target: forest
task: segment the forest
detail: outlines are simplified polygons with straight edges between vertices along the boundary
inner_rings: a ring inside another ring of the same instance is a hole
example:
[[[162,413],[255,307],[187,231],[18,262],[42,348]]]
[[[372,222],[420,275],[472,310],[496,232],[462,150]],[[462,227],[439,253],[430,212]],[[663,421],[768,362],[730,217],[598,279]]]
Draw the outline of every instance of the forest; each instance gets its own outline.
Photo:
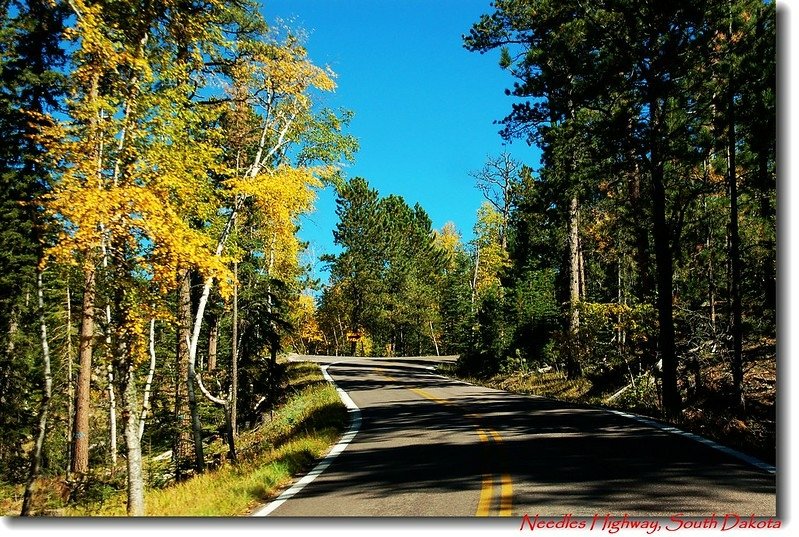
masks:
[[[300,296],[305,272],[298,260],[297,217],[312,208],[316,189],[339,182],[339,164],[352,158],[358,142],[345,132],[351,113],[317,107],[314,100],[335,88],[334,73],[310,62],[299,35],[288,29],[267,25],[254,2],[49,1],[3,2],[2,73],[2,257],[0,393],[2,397],[0,480],[27,484],[22,513],[31,513],[34,479],[41,473],[67,475],[67,488],[82,489],[125,466],[128,515],[144,514],[143,446],[171,452],[172,478],[178,481],[205,470],[204,438],[220,431],[227,434],[230,458],[235,460],[234,431],[253,426],[257,417],[271,409],[280,374],[277,356],[288,330],[309,306]]]
[[[462,38],[466,50],[494,54],[516,82],[504,91],[511,101],[508,115],[497,120],[503,139],[539,147],[542,162],[519,162],[506,153],[489,156],[481,169],[470,171],[472,183],[485,197],[470,241],[464,243],[452,223],[434,231],[420,206],[411,209],[393,196],[382,198],[361,179],[353,179],[339,194],[336,240],[344,252],[328,259],[332,277],[319,302],[318,319],[328,354],[357,352],[375,355],[459,354],[456,375],[502,387],[620,406],[686,425],[773,460],[775,445],[776,329],[776,19],[774,3],[755,1],[652,2],[618,1],[602,3],[500,0]]]
[[[257,3],[249,0],[67,0],[0,0],[0,134],[0,439],[0,496],[20,496],[22,514],[46,514],[36,483],[63,486],[66,505],[95,500],[110,490],[124,494],[127,515],[149,514],[144,491],[189,481],[222,464],[243,464],[244,435],[270,421],[295,388],[283,357],[287,352],[336,356],[459,356],[451,375],[494,386],[629,409],[670,421],[773,460],[776,444],[776,3],[757,0],[650,1],[496,0],[461,38],[464,49],[493,56],[516,82],[496,91],[508,104],[508,114],[496,120],[502,140],[540,148],[541,160],[523,162],[505,152],[488,156],[480,169],[464,171],[463,189],[478,188],[484,199],[469,241],[452,222],[435,229],[426,209],[395,194],[383,195],[366,178],[345,176],[361,142],[348,132],[354,112],[319,105],[336,88],[335,73],[310,61],[302,30],[267,23]],[[320,282],[301,259],[307,245],[297,237],[299,218],[313,210],[317,191],[334,188],[338,221],[332,233],[339,252],[322,256],[330,281]]]

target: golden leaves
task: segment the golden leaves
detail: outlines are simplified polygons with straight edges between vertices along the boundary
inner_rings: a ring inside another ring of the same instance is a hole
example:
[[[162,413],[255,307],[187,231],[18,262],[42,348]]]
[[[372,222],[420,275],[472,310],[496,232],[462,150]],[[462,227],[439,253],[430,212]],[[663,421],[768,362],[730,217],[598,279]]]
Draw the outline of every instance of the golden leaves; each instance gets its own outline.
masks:
[[[313,297],[307,294],[303,293],[292,303],[291,321],[297,331],[299,336],[303,341],[314,342],[321,342],[324,338],[317,320],[315,303]]]
[[[449,272],[455,270],[457,262],[457,254],[462,247],[460,235],[454,223],[450,221],[444,224],[440,231],[435,230],[433,236],[434,245],[444,254],[446,262],[446,268]]]
[[[300,244],[296,234],[298,216],[313,209],[316,188],[337,172],[333,167],[292,165],[290,144],[308,143],[302,136],[312,127],[306,119],[314,110],[310,92],[334,90],[334,73],[311,63],[304,48],[292,37],[281,43],[255,20],[247,23],[256,34],[243,33],[235,43],[211,21],[232,16],[225,2],[211,0],[202,14],[180,13],[183,4],[165,0],[162,7],[171,16],[121,25],[117,6],[84,0],[69,0],[77,16],[66,36],[73,41],[69,96],[65,114],[39,121],[36,141],[46,148],[54,187],[41,201],[44,211],[58,226],[57,238],[46,256],[57,263],[97,265],[104,256],[113,277],[108,289],[123,297],[115,314],[115,328],[133,356],[144,355],[144,326],[150,317],[163,314],[163,296],[177,286],[176,274],[191,268],[206,280],[217,282],[223,297],[231,293],[233,278],[230,267],[237,245],[226,238],[233,220],[249,227],[248,237],[260,236],[271,274],[296,277]],[[225,68],[208,67],[218,57],[224,57]]]
[[[82,188],[72,183],[62,183],[46,203],[46,207],[61,219],[63,226],[58,242],[47,252],[61,262],[69,263],[81,253],[91,252],[103,244],[111,245],[114,239],[124,238],[128,247],[139,254],[135,258],[140,269],[151,276],[154,283],[164,290],[173,289],[175,273],[181,268],[192,267],[204,275],[225,281],[231,278],[224,259],[213,255],[213,246],[209,237],[199,230],[192,229],[177,210],[145,185],[129,184],[106,189],[94,188]]]
[[[500,274],[510,263],[507,251],[501,246],[500,231],[502,224],[502,216],[494,207],[485,201],[478,210],[477,221],[474,228],[475,236],[474,242],[479,258],[477,265],[475,281],[475,287],[478,297],[490,289],[501,289]]]
[[[590,327],[595,330],[602,326],[615,331],[622,330],[626,332],[626,338],[630,341],[642,342],[648,340],[650,328],[657,325],[657,314],[653,306],[649,304],[597,303],[586,302],[580,302],[578,306],[581,316],[583,327]]]

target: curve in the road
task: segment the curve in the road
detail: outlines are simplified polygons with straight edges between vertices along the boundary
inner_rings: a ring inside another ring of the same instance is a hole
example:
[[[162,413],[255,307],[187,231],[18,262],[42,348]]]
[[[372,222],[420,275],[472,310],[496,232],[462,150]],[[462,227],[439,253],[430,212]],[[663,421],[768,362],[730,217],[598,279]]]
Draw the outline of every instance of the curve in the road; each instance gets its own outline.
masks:
[[[720,444],[702,436],[671,426],[643,416],[618,410],[601,407],[593,407],[598,409],[657,429],[689,439],[747,463],[748,464],[772,475],[776,474],[776,466],[767,463],[757,458]],[[478,386],[471,383],[451,378],[444,375],[433,375],[445,380],[470,386]],[[541,397],[545,399],[551,399],[546,397],[527,394],[531,397]],[[551,400],[558,401],[556,398]]]
[[[496,506],[496,512],[498,516],[512,516],[512,500],[513,494],[512,479],[508,473],[502,472],[499,477],[498,496],[496,495],[494,485],[496,481],[495,476],[490,469],[486,469],[482,476],[480,494],[475,516],[480,517],[492,516],[492,507]],[[468,409],[462,409],[455,403],[447,399],[441,399],[423,389],[409,386],[407,389],[423,398],[458,411],[465,417],[474,422],[477,434],[482,444],[488,447],[493,443],[501,446],[503,442],[502,436],[495,430],[489,427],[484,427],[480,422],[481,416],[468,412]],[[390,381],[397,381],[393,376],[380,375],[384,379]]]
[[[605,409],[580,407],[538,397],[521,396],[459,382],[429,372],[427,360],[341,358],[328,373],[364,413],[357,440],[332,465],[321,463],[313,470],[314,483],[300,492],[289,490],[258,513],[283,517],[334,516],[491,516],[535,513],[546,517],[566,513],[582,516],[620,511],[631,516],[666,516],[672,512],[695,516],[718,512],[773,516],[776,512],[776,489],[773,468],[744,462],[733,453],[651,420]],[[302,478],[303,487],[311,480]]]

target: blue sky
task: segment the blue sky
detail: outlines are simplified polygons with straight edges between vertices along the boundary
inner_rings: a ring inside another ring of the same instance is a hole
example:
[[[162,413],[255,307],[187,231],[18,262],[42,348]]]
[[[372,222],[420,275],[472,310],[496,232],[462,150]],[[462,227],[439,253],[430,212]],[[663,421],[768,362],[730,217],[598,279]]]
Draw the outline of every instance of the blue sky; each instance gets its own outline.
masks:
[[[502,118],[510,111],[512,98],[505,96],[504,89],[512,85],[513,78],[498,67],[498,54],[481,55],[464,50],[461,37],[482,14],[490,12],[489,1],[459,0],[266,0],[262,9],[268,21],[283,19],[290,27],[306,29],[308,54],[316,64],[329,66],[338,76],[336,93],[323,97],[322,106],[352,109],[356,115],[349,131],[359,139],[360,147],[355,164],[345,170],[346,177],[364,176],[382,195],[399,194],[411,205],[418,201],[430,215],[436,228],[452,220],[467,241],[471,238],[476,211],[483,200],[468,172],[481,168],[487,156],[501,153],[504,144],[493,121]],[[330,190],[320,193],[315,212],[302,220],[301,238],[310,241],[313,256],[336,252],[331,234],[336,222],[334,193]],[[517,140],[506,148],[520,161],[537,166],[538,150]]]

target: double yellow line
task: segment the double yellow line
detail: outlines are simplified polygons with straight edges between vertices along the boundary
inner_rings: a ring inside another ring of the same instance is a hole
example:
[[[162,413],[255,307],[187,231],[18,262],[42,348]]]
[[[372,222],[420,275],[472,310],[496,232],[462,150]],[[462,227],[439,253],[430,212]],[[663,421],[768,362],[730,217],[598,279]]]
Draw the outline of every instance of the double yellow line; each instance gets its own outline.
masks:
[[[486,473],[482,478],[482,487],[477,509],[476,516],[483,517],[490,516],[495,497],[494,493],[495,475]],[[502,473],[499,477],[499,495],[498,516],[512,516],[512,481],[510,475],[506,473]],[[481,441],[488,444],[492,441],[498,444],[502,444],[503,440],[500,434],[495,430],[488,428],[484,430],[483,428],[478,428],[477,433]]]
[[[509,473],[503,473],[499,476],[499,480],[497,484],[493,473],[484,473],[481,482],[481,490],[475,515],[479,517],[491,516],[492,508],[497,503],[496,516],[512,516],[512,481]],[[503,439],[499,433],[493,429],[481,426],[479,422],[480,416],[473,414],[463,414],[477,423],[477,435],[484,444],[503,444]],[[424,398],[439,404],[457,408],[459,405],[449,400],[439,398],[421,388],[407,388],[412,392]],[[397,380],[386,375],[382,375],[385,380],[392,381]],[[499,493],[498,497],[495,493],[496,489]]]

